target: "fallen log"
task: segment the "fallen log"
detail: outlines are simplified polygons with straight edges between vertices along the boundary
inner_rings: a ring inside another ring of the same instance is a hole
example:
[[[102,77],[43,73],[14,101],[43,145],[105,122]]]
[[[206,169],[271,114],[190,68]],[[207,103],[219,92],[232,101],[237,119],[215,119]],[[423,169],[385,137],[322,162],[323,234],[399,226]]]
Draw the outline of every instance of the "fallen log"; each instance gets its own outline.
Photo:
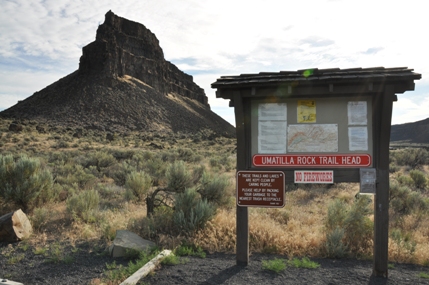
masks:
[[[20,208],[19,210],[9,213],[0,217],[0,242],[14,242],[22,240],[28,238],[32,232],[32,228],[31,224],[29,220],[23,211]]]

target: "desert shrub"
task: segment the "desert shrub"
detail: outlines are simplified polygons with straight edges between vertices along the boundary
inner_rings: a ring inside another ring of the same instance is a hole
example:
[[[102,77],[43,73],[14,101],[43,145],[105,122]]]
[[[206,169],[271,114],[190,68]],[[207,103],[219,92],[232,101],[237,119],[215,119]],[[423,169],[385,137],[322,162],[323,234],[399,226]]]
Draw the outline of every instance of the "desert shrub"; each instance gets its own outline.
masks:
[[[405,185],[401,185],[394,180],[390,182],[390,186],[389,199],[391,208],[395,214],[400,214],[404,215],[417,212],[422,213],[429,211],[429,198],[425,197],[419,192],[413,191],[410,187]]]
[[[324,248],[328,257],[333,258],[342,258],[346,256],[348,252],[348,248],[344,241],[343,242],[345,235],[344,228],[340,227],[335,227],[335,228],[328,232],[327,232],[326,236],[326,240],[324,246]]]
[[[391,162],[389,165],[389,172],[392,173],[398,172],[400,170],[400,166],[397,165],[396,162]]]
[[[138,172],[134,171],[127,176],[126,180],[125,185],[127,192],[131,193],[132,197],[134,197],[139,201],[143,201],[151,187],[152,187],[152,180],[150,176],[146,173],[144,172]]]
[[[97,178],[93,173],[87,172],[83,166],[78,164],[74,164],[70,162],[71,163],[66,163],[63,167],[56,169],[57,173],[56,182],[62,184],[71,185],[75,183],[79,185],[79,187],[83,188],[92,186],[96,182]]]
[[[420,148],[406,148],[408,149],[398,150],[400,151],[391,152],[391,154],[396,160],[398,165],[405,166],[409,166],[413,168],[417,168],[429,163],[429,154],[427,150]]]
[[[66,203],[68,214],[69,212],[76,221],[81,219],[85,222],[96,222],[96,215],[98,211],[100,199],[99,194],[95,189],[84,191],[78,194],[73,195],[72,197],[68,198]]]
[[[48,222],[50,214],[48,209],[44,207],[40,207],[42,208],[35,208],[31,217],[32,226],[34,230],[40,232],[41,230]]]
[[[174,209],[173,220],[176,227],[178,231],[185,234],[194,232],[200,229],[204,228],[205,224],[214,216],[216,211],[214,206],[206,200],[201,200],[197,192],[192,188],[187,188],[184,192],[177,195],[175,200]]]
[[[185,189],[192,186],[192,176],[185,165],[184,161],[176,161],[168,166],[166,173],[166,177],[167,189],[168,189],[177,193],[181,193],[185,191]]]
[[[192,184],[197,184],[199,182],[203,175],[206,171],[206,167],[202,164],[196,167],[192,170]]]
[[[127,161],[123,161],[122,163],[115,164],[103,170],[103,174],[113,179],[118,186],[124,186],[126,181],[127,176],[132,172],[137,170],[136,169],[136,168],[128,163]]]
[[[358,195],[351,207],[342,201],[337,199],[328,206],[328,214],[325,222],[326,236],[325,248],[328,255],[332,254],[332,257],[336,257],[336,255],[344,255],[341,253],[347,249],[347,254],[360,254],[365,253],[369,250],[372,241],[373,223],[368,217],[371,211],[369,207],[371,200],[370,198],[364,195]]]
[[[410,176],[406,175],[399,175],[396,180],[402,185],[408,186],[410,187],[414,185],[414,182]]]
[[[158,157],[156,158],[150,159],[144,162],[145,163],[141,166],[143,170],[151,176],[153,181],[154,186],[157,186],[163,183],[163,181],[165,178],[168,164]]]
[[[189,162],[193,162],[193,159],[195,155],[194,151],[188,148],[179,148],[177,149],[178,155],[178,159]]]
[[[22,155],[19,159],[15,161],[12,155],[8,155],[4,156],[0,155],[0,195],[5,203],[12,203],[21,208],[26,212],[41,203],[51,199],[51,194],[53,183],[53,178],[51,172],[43,167],[41,163],[38,159],[32,158]]]
[[[132,150],[116,149],[112,149],[108,151],[110,155],[112,155],[117,161],[129,159],[132,159],[133,157],[136,153],[136,151]]]
[[[211,157],[209,160],[209,165],[213,168],[219,167],[221,166],[220,157],[216,156],[218,157]]]
[[[416,243],[412,238],[411,233],[406,233],[398,229],[392,229],[390,233],[390,237],[396,245],[396,250],[393,255],[393,258],[400,262],[400,256],[406,256],[407,261],[411,261],[414,255],[416,248]]]
[[[227,187],[229,186],[229,182],[228,177],[222,175],[218,176],[216,175],[212,175],[206,172],[204,172],[201,179],[201,183],[198,188],[198,192],[199,192],[202,198],[218,206],[223,206],[229,203],[229,196],[227,192]]]
[[[418,170],[411,170],[409,173],[410,176],[414,183],[414,186],[419,189],[424,189],[426,186],[427,180],[424,173],[422,171]]]

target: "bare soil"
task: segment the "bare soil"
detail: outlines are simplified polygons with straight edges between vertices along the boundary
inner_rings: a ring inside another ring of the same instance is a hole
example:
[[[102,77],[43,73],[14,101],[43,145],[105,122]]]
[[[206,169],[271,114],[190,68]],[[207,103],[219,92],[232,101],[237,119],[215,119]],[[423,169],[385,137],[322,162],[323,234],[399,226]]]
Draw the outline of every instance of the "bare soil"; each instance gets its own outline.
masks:
[[[186,263],[172,266],[166,265],[161,266],[154,274],[143,279],[139,284],[155,284],[159,285],[168,284],[235,284],[239,285],[262,284],[355,284],[429,284],[429,279],[419,278],[419,273],[424,272],[428,272],[428,268],[421,266],[409,264],[392,264],[393,268],[389,270],[389,276],[387,279],[382,277],[372,277],[372,260],[343,259],[339,260],[331,259],[311,259],[321,265],[316,269],[297,268],[289,267],[279,274],[262,269],[262,261],[277,258],[288,258],[284,256],[280,256],[263,254],[251,254],[249,265],[245,267],[237,266],[234,254],[215,253],[207,255],[204,259],[196,257],[189,257]]]
[[[262,269],[262,261],[288,257],[256,253],[251,255],[249,265],[245,267],[237,266],[234,254],[218,253],[212,253],[205,258],[193,257],[183,257],[180,265],[162,265],[152,274],[141,280],[138,284],[155,284],[159,285],[168,284],[238,284],[242,285],[259,284],[415,284],[429,284],[429,279],[419,277],[420,272],[429,273],[429,269],[423,266],[408,264],[391,264],[388,278],[372,277],[372,260],[342,259],[311,259],[321,265],[316,269],[310,269],[289,267],[279,274]],[[114,261],[118,264],[126,265],[129,260],[125,259],[114,259],[105,254],[105,248],[102,244],[86,243],[61,247],[60,254],[56,255],[48,252],[44,254],[36,254],[34,248],[30,246],[26,248],[21,244],[0,244],[0,277],[25,284],[54,284],[58,285],[79,284],[99,284],[107,270],[106,264],[110,264]]]

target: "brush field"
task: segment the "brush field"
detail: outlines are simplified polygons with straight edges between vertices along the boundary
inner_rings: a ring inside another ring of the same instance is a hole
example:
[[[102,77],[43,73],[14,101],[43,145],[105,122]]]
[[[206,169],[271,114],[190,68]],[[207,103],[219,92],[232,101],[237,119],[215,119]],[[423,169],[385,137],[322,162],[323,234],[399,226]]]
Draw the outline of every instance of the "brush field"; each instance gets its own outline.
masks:
[[[236,139],[217,136],[208,130],[195,134],[141,133],[113,134],[95,130],[54,127],[30,121],[22,122],[23,131],[8,131],[12,120],[0,119],[0,158],[12,157],[16,163],[21,159],[37,161],[40,171],[48,173],[52,180],[43,192],[24,202],[7,195],[0,184],[0,216],[23,207],[32,224],[34,233],[25,243],[33,250],[47,248],[55,242],[66,248],[83,242],[107,248],[115,236],[116,230],[127,229],[156,242],[160,248],[174,249],[183,244],[191,244],[211,253],[216,252],[233,253],[235,249],[235,181]],[[332,185],[287,185],[284,209],[253,208],[249,209],[250,251],[256,253],[279,254],[291,257],[329,258],[356,258],[368,260],[372,258],[373,196],[359,196],[359,184],[341,183]],[[391,149],[389,262],[411,263],[429,266],[429,196],[428,175],[429,155],[426,149]],[[8,246],[1,246],[0,258],[8,258]],[[148,202],[152,197],[154,202],[148,212]],[[115,281],[103,281],[114,285]]]

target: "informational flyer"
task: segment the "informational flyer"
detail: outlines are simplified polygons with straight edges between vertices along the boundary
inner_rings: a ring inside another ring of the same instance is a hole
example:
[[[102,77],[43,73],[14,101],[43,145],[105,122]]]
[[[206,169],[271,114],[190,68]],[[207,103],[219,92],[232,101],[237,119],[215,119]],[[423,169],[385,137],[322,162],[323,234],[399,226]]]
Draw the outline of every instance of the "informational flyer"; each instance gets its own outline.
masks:
[[[365,101],[349,101],[348,104],[348,124],[351,125],[367,125],[367,102]]]
[[[287,127],[287,107],[286,103],[264,103],[258,105],[258,153],[267,154],[269,153],[274,154],[282,154],[286,153]]]
[[[351,151],[367,151],[368,149],[368,132],[367,127],[349,127],[348,129],[349,149]]]
[[[315,100],[298,100],[297,121],[299,123],[316,123],[316,104]]]

